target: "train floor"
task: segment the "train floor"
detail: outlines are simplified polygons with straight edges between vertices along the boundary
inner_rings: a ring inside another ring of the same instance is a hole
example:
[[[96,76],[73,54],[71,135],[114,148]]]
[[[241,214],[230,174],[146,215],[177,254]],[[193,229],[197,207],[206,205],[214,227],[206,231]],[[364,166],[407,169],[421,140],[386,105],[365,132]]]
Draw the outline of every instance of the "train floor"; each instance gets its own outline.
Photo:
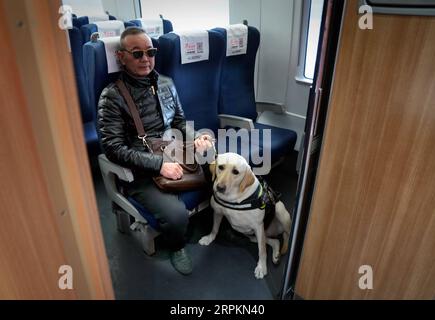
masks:
[[[211,231],[212,221],[212,210],[209,208],[191,217],[187,235],[188,240],[187,249],[192,258],[193,264],[193,273],[185,277],[174,270],[169,259],[169,252],[158,236],[156,240],[156,253],[152,256],[147,256],[142,249],[138,238],[134,232],[130,234],[121,234],[116,227],[116,218],[111,209],[111,203],[105,191],[100,172],[94,167],[93,176],[103,235],[116,299],[179,300],[223,299],[228,300],[266,300],[278,298],[281,290],[285,266],[288,254],[282,257],[278,265],[273,265],[271,257],[271,248],[267,246],[268,256],[268,274],[261,280],[255,279],[254,272],[258,257],[257,244],[251,243],[248,239],[232,230],[228,222],[224,219],[216,240],[208,246],[202,246],[198,244],[199,239]],[[272,170],[266,178],[270,185],[276,190],[282,193],[282,200],[290,213],[292,213],[295,199],[297,182],[296,165],[297,152],[295,152],[285,158],[283,162]]]

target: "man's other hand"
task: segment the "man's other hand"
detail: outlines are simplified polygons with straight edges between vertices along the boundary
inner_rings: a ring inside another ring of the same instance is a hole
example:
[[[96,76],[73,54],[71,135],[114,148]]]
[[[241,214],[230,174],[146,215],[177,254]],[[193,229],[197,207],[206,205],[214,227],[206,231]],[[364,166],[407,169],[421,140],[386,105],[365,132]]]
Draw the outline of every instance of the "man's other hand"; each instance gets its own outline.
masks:
[[[197,138],[194,142],[196,151],[202,154],[205,151],[213,147],[212,143],[213,141],[212,137],[210,135],[204,134]]]

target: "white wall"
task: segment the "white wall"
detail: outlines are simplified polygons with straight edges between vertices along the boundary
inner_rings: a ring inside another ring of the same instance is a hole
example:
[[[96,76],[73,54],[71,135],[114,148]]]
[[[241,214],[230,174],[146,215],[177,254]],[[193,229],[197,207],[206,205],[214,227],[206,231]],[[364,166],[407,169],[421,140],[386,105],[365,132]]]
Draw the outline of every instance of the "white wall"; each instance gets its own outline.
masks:
[[[296,149],[299,150],[301,139],[303,135],[305,127],[305,119],[307,111],[309,95],[311,85],[309,84],[298,82],[295,79],[297,75],[298,63],[300,47],[299,46],[299,38],[301,33],[302,17],[302,2],[305,0],[295,0],[294,3],[293,19],[292,45],[290,55],[290,61],[288,73],[287,90],[286,98],[285,102],[287,107],[287,111],[291,114],[292,122],[292,127],[298,134],[298,140],[296,144]]]
[[[263,101],[280,102],[284,103],[286,94],[287,82],[290,57],[292,25],[293,8],[292,1],[284,0],[261,0],[261,46],[259,60],[259,81],[258,100]]]
[[[124,21],[129,21],[135,19],[140,16],[138,1],[134,0],[102,0],[104,9],[114,16],[118,19]]]

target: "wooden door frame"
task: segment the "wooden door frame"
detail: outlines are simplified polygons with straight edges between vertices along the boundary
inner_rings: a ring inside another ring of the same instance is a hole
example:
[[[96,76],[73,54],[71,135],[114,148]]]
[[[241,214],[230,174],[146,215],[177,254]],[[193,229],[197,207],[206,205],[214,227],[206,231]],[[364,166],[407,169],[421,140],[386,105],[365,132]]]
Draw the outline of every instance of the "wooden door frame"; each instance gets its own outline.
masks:
[[[432,147],[435,135],[433,102],[435,97],[433,57],[435,50],[435,17],[374,14],[373,29],[360,28],[361,15],[358,11],[358,1],[347,1],[342,27],[340,46],[336,61],[333,88],[328,106],[327,122],[315,184],[311,184],[314,194],[307,209],[310,213],[296,285],[296,293],[307,299],[433,299],[435,278],[433,259],[435,217],[433,211],[435,196],[434,191],[435,153]]]
[[[67,31],[60,29],[58,22],[60,17],[59,11],[61,0],[40,0],[36,1],[16,0],[0,0],[0,13],[2,40],[6,45],[1,48],[6,51],[0,57],[9,59],[9,66],[4,63],[0,81],[14,86],[17,99],[11,99],[10,108],[19,108],[26,126],[21,128],[13,125],[7,126],[26,136],[26,141],[32,142],[31,159],[28,161],[34,163],[40,174],[40,184],[47,194],[47,202],[48,212],[29,212],[27,219],[29,223],[40,215],[45,217],[53,223],[46,228],[54,229],[58,237],[50,240],[59,242],[65,258],[65,264],[73,266],[74,275],[74,294],[68,295],[54,290],[38,291],[32,295],[24,293],[18,279],[13,280],[15,287],[8,296],[8,290],[3,291],[4,298],[21,299],[73,298],[80,299],[114,299],[113,291],[94,190],[84,137],[72,60],[67,38]],[[9,255],[7,264],[18,264]],[[60,274],[46,276],[54,281]],[[1,97],[5,102],[7,93],[3,92]],[[14,163],[6,163],[14,171]],[[44,265],[44,261],[28,261],[33,262]],[[20,251],[29,249],[17,247]],[[20,237],[19,233],[11,236]],[[14,237],[9,242],[14,243]],[[14,219],[12,213],[10,219]]]
[[[319,42],[313,84],[310,91],[305,129],[305,139],[303,149],[298,152],[303,152],[301,170],[298,183],[290,241],[290,251],[285,270],[283,285],[281,292],[281,299],[295,299],[295,286],[298,274],[309,217],[310,208],[314,190],[314,183],[317,172],[323,134],[325,126],[330,94],[332,86],[336,57],[338,51],[340,34],[344,10],[344,1],[325,0],[322,16],[322,22],[319,37]]]

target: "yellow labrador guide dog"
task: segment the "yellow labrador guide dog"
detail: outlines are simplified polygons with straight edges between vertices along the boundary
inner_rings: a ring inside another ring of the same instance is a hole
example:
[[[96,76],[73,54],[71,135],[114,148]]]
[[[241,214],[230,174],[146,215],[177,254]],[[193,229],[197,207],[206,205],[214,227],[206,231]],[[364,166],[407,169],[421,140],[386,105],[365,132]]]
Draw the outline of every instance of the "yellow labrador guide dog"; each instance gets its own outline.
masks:
[[[291,216],[281,201],[276,202],[270,198],[274,196],[273,192],[263,184],[259,180],[253,173],[247,161],[240,155],[233,153],[218,154],[216,161],[209,166],[213,177],[213,196],[211,200],[211,205],[214,210],[213,225],[211,233],[201,238],[199,244],[208,245],[215,239],[224,215],[234,229],[248,236],[252,242],[258,242],[259,258],[255,271],[255,277],[261,280],[267,273],[267,258],[266,243],[272,247],[273,256],[272,261],[277,264],[281,255],[285,254],[288,248],[288,243],[291,225]],[[283,233],[283,244],[280,251],[280,241],[275,238]]]

